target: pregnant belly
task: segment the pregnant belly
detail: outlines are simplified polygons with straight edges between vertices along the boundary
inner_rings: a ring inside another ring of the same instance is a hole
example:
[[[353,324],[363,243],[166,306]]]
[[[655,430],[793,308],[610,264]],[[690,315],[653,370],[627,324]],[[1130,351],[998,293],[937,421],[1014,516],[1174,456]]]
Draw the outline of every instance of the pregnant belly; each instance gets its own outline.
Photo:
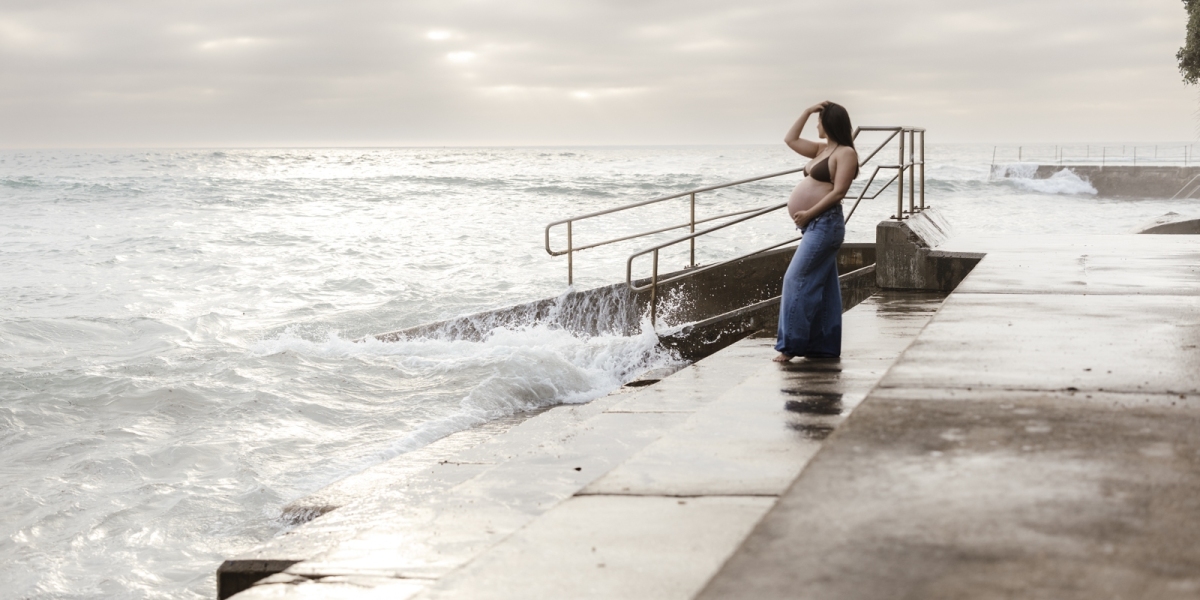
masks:
[[[833,189],[832,184],[817,181],[811,178],[805,178],[796,185],[789,199],[787,207],[788,215],[794,215],[800,211],[809,209],[816,204]]]

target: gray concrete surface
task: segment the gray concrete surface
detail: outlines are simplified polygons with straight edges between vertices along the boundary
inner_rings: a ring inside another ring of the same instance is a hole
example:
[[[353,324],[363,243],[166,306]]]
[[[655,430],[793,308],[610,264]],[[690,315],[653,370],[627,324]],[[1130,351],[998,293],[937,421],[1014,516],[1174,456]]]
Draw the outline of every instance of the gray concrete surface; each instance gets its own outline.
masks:
[[[636,598],[689,598],[695,595],[711,573],[715,572],[776,499],[772,497],[721,496],[686,498],[654,496],[576,496],[516,534],[469,566],[461,576],[453,577],[418,597],[423,599]]]
[[[730,375],[740,382],[717,399],[698,408],[690,417],[558,506],[461,569],[439,580],[417,598],[689,598],[694,596],[811,458],[825,437],[849,414],[942,303],[943,293],[892,293],[873,297],[845,315],[844,354],[840,361],[797,361],[784,367],[771,362],[773,339],[750,338],[731,347],[730,359],[744,363]],[[654,414],[653,410],[679,411],[680,403],[671,399],[684,387],[682,379],[674,390],[664,388],[665,394],[632,396],[609,408],[607,413]],[[561,565],[551,576],[535,572],[545,564]],[[704,362],[724,362],[725,351]]]
[[[439,535],[442,529],[434,529],[438,518],[453,519],[430,510],[414,516],[410,509],[431,506],[455,493],[455,488],[510,460],[553,452],[560,458],[562,447],[572,444],[593,418],[604,414],[609,407],[620,406],[616,413],[677,413],[680,421],[719,397],[763,364],[761,350],[736,347],[721,352],[721,359],[695,363],[649,387],[625,390],[586,404],[558,406],[514,426],[507,424],[497,426],[505,431],[480,443],[474,434],[466,434],[468,439],[437,443],[424,450],[394,459],[290,505],[297,521],[308,521],[250,552],[225,561],[218,570],[218,598],[227,598],[261,579],[298,563],[336,554],[340,547],[371,531],[375,523],[392,520],[406,522],[413,536]],[[577,465],[581,470],[571,477],[578,489],[603,473],[599,468],[583,470],[583,464]],[[617,451],[629,452],[628,439],[617,436],[609,440]],[[486,528],[480,528],[475,541],[494,539]],[[519,500],[497,495],[499,502],[515,503]],[[649,421],[671,417],[651,414]],[[524,483],[534,485],[537,481],[528,477]],[[342,507],[332,513],[327,507]],[[311,589],[307,584],[296,589]]]
[[[1123,236],[1014,237],[970,240],[971,247],[988,253],[852,416],[833,435],[699,597],[884,599],[1001,598],[1200,598],[1200,300],[1199,239],[1183,236]]]

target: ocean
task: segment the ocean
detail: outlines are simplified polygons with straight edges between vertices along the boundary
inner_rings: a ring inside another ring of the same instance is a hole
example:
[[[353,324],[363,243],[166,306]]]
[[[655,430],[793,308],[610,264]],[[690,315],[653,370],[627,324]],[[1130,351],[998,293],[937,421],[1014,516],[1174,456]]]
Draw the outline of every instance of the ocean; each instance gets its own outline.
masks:
[[[640,335],[584,337],[534,324],[494,331],[481,341],[439,339],[354,343],[365,336],[563,293],[567,288],[566,258],[546,255],[543,227],[556,219],[707,185],[797,167],[799,158],[780,146],[322,149],[64,150],[0,151],[0,591],[3,598],[211,598],[215,569],[224,558],[249,550],[290,526],[279,516],[282,505],[346,476],[467,427],[564,403],[581,403],[605,395],[648,369],[677,363],[659,348],[647,320]],[[958,233],[1125,232],[1168,211],[1197,213],[1197,201],[1098,197],[1088,183],[1070,173],[1038,181],[1019,163],[992,178],[992,145],[928,145],[927,203],[943,211]],[[781,212],[702,239],[697,246],[700,262],[724,259],[797,233]],[[674,200],[628,215],[577,224],[576,245],[686,220],[687,202]],[[785,201],[797,174],[698,196],[698,217]],[[675,232],[577,254],[575,286],[581,289],[623,281],[627,255]],[[848,241],[874,241],[874,225],[895,211],[892,191],[862,205],[847,228]],[[663,255],[663,271],[681,267],[687,260],[682,248]]]

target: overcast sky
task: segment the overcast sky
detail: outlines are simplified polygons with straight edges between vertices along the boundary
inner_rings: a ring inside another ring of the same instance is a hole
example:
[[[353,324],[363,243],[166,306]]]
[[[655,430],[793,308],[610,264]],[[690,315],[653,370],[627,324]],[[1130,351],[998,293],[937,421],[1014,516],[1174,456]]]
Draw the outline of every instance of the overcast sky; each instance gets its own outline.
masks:
[[[1180,0],[428,0],[106,0],[0,0],[0,147],[137,146],[437,145],[775,143],[804,106],[827,98],[848,107],[856,124],[914,124],[928,127],[930,141],[1029,142],[1194,140],[1200,91],[1182,84],[1174,56],[1183,39],[1186,17]]]

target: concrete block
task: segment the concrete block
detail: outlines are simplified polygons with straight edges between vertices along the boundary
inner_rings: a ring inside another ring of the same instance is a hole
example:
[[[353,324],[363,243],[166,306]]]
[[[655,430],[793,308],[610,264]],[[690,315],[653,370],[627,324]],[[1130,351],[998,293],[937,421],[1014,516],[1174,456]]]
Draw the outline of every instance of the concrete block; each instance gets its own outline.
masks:
[[[937,210],[931,208],[914,215],[905,221],[885,221],[878,224],[876,245],[877,257],[875,276],[877,285],[882,289],[905,290],[952,291],[982,258],[982,254],[940,251],[934,249],[946,242],[951,235],[949,225]]]

